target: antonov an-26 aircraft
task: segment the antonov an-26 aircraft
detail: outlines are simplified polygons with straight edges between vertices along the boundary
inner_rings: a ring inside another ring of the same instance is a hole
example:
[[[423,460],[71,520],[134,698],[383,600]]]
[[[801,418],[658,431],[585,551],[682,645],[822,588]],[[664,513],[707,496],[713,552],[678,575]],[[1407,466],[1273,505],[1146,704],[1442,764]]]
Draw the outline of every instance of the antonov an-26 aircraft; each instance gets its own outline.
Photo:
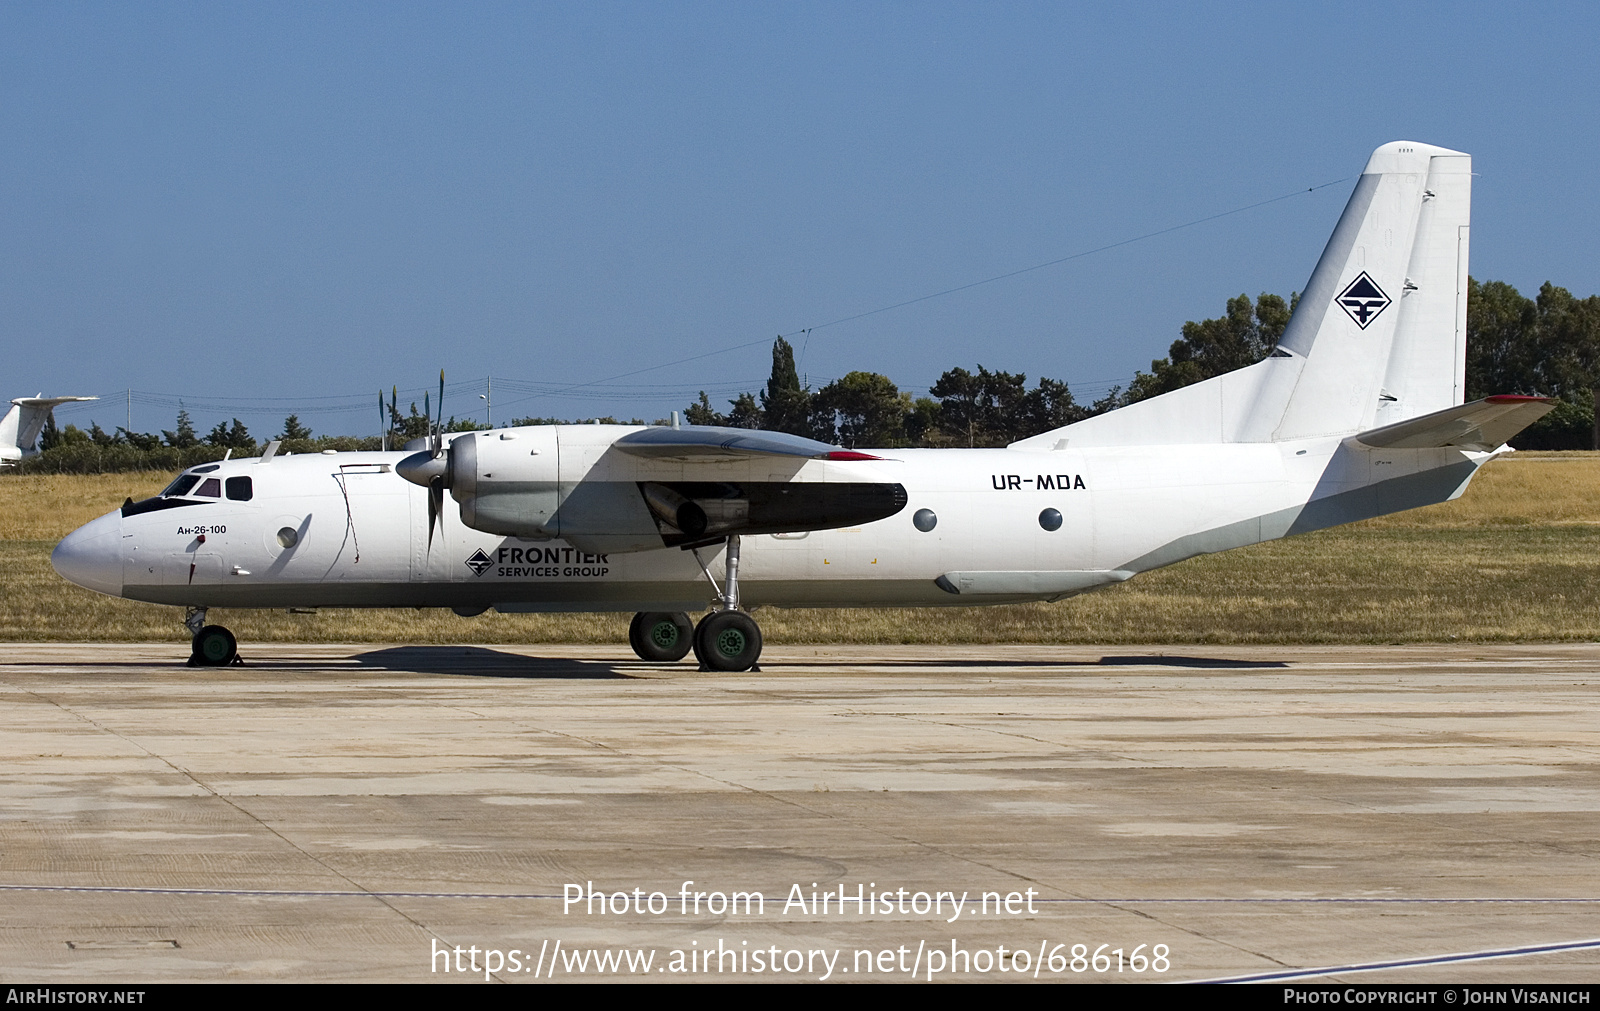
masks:
[[[69,534],[53,552],[53,565],[67,580],[110,595],[186,607],[195,663],[222,665],[236,658],[235,636],[205,619],[207,608],[447,607],[464,616],[486,611],[636,611],[630,643],[642,659],[676,662],[692,648],[707,669],[751,670],[761,653],[761,633],[749,610],[761,606],[930,606],[1061,600],[1183,559],[1451,499],[1505,442],[1552,407],[1546,398],[1502,395],[1463,405],[1471,161],[1465,153],[1399,141],[1374,151],[1275,351],[1262,363],[997,449],[876,449],[862,453],[778,433],[705,427],[541,426],[432,437],[406,452],[274,456],[192,466],[157,497],[125,505]]]

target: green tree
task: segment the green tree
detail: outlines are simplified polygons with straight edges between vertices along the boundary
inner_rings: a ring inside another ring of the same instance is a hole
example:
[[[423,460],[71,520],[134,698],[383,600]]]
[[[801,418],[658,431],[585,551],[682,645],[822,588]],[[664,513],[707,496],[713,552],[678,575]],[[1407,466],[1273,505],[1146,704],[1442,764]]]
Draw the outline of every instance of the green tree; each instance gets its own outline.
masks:
[[[41,452],[51,449],[60,444],[62,434],[58,428],[52,411],[46,417],[46,421],[40,433],[37,444]]]
[[[220,448],[254,452],[256,448],[255,440],[251,437],[246,428],[238,419],[233,418],[231,428],[226,422],[219,422],[205,439],[206,444]]]
[[[160,448],[162,443],[161,436],[145,433],[131,432],[124,428],[119,427],[117,431],[122,439],[133,448],[144,453],[149,453]]]
[[[290,414],[285,420],[283,430],[276,438],[283,441],[296,440],[310,440],[313,436],[312,430],[302,425],[295,414]]]
[[[780,335],[775,341],[772,350],[772,365],[769,380],[760,397],[764,427],[775,431],[804,436],[811,436],[811,392],[803,387],[796,369],[792,346]]]
[[[427,415],[419,413],[416,405],[413,401],[409,406],[409,415],[403,415],[391,404],[390,410],[392,435],[390,441],[392,446],[401,446],[411,440],[425,437],[430,434],[432,422]]]
[[[1087,417],[1088,413],[1077,405],[1066,383],[1042,377],[1034,390],[1027,390],[1025,373],[991,372],[979,364],[976,375],[960,367],[946,371],[929,391],[939,399],[939,426],[952,441],[970,446],[1001,446]]]
[[[940,425],[943,431],[970,447],[980,445],[979,439],[984,433],[983,380],[963,368],[957,367],[944,372],[929,390],[938,399]]]
[[[725,426],[728,421],[727,416],[717,412],[711,407],[708,396],[704,391],[700,391],[698,403],[691,404],[685,409],[684,418],[689,424],[700,426]]]
[[[835,428],[837,441],[846,447],[867,446],[894,446],[904,443],[904,418],[911,406],[909,396],[903,396],[888,378],[880,374],[854,371],[818,391],[816,398],[822,414],[832,414],[826,421]]]
[[[1089,412],[1077,404],[1066,382],[1041,377],[1038,386],[1023,397],[1019,414],[1020,421],[1019,438],[1037,434],[1077,422],[1088,417]]]
[[[752,429],[759,429],[763,427],[764,413],[757,404],[755,396],[749,393],[742,393],[731,403],[732,409],[727,416],[726,423],[729,427]]]
[[[168,446],[180,450],[189,449],[199,445],[200,441],[197,437],[192,422],[188,413],[181,405],[177,415],[175,431],[163,430],[163,435]]]
[[[903,423],[906,438],[911,445],[924,446],[941,444],[946,441],[940,437],[941,404],[930,397],[922,397],[915,400],[905,415]]]
[[[1565,289],[1546,282],[1535,299],[1528,299],[1506,282],[1468,280],[1466,399],[1470,401],[1495,394],[1518,393],[1554,396],[1560,400],[1555,409],[1511,441],[1520,449],[1587,449],[1593,447],[1594,393],[1600,386],[1600,296],[1578,299]]]
[[[1183,324],[1181,338],[1170,346],[1168,358],[1152,361],[1151,373],[1137,372],[1122,400],[1125,404],[1148,399],[1255,363],[1267,357],[1277,345],[1298,302],[1298,292],[1287,302],[1280,296],[1264,293],[1254,302],[1245,294],[1229,299],[1224,317]]]

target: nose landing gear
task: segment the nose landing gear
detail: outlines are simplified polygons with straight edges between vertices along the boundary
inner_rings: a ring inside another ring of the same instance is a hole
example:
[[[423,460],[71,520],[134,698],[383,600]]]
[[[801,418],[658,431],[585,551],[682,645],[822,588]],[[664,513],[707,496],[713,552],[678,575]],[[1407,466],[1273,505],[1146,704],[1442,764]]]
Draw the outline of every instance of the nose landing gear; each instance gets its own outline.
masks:
[[[189,666],[222,666],[241,663],[237,650],[237,640],[230,630],[220,625],[206,625],[206,608],[188,608],[184,622],[192,635],[192,653],[188,661]]]

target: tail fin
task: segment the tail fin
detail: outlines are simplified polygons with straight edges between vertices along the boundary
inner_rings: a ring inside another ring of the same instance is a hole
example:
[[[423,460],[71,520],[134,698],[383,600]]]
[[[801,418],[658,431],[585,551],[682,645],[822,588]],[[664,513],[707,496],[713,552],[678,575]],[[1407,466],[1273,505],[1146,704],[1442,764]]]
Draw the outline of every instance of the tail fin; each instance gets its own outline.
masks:
[[[1469,155],[1413,142],[1393,142],[1374,151],[1304,291],[1277,350],[1264,362],[1015,444],[1033,449],[1162,443],[1260,442],[1347,435],[1455,406],[1463,401],[1468,237],[1471,177]]]
[[[99,399],[95,397],[13,398],[11,410],[0,421],[0,465],[13,463],[36,452],[35,444],[54,407],[63,403]]]

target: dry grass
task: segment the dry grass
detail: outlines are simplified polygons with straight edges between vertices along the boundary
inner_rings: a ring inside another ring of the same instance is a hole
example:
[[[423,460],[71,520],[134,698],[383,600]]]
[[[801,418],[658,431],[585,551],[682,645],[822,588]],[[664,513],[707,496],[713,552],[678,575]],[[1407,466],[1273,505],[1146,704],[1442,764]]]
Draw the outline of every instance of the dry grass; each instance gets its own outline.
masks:
[[[760,619],[768,642],[913,643],[1045,642],[1122,644],[1165,643],[1503,641],[1600,639],[1600,453],[1525,454],[1494,462],[1481,472],[1462,501],[1194,560],[1151,573],[1109,590],[1059,603],[986,608],[764,611]],[[56,538],[132,495],[137,498],[159,489],[164,479],[137,475],[0,477],[0,640],[172,640],[185,639],[176,609],[112,599],[65,584],[49,569],[48,554]],[[212,615],[247,641],[362,641],[550,643],[623,642],[628,615],[484,615],[466,620],[442,611],[326,611],[313,615],[217,610]]]
[[[97,475],[22,475],[0,471],[0,541],[59,540],[72,530],[118,507],[128,497],[138,500],[154,495],[171,482],[173,474],[132,473]]]

